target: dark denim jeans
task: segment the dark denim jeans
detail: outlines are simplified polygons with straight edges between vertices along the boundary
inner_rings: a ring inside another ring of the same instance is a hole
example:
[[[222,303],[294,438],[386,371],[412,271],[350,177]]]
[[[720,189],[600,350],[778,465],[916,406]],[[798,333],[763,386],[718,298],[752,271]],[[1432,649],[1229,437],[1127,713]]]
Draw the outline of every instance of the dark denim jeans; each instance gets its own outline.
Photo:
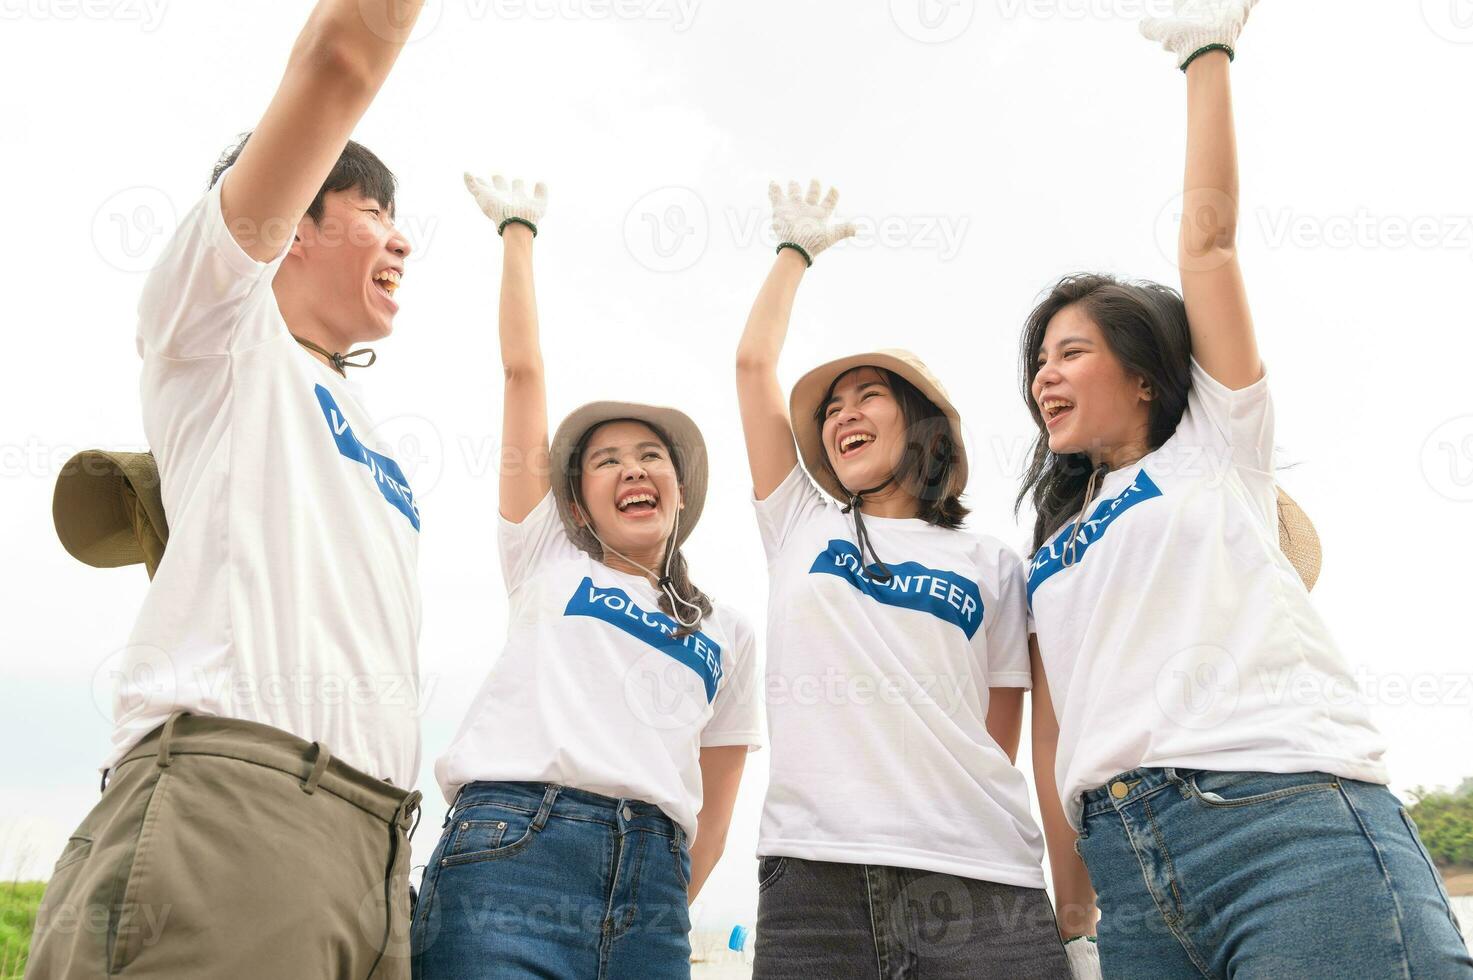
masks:
[[[657,806],[541,783],[475,783],[464,788],[447,819],[445,830],[427,866],[411,931],[413,976],[418,980],[513,980],[548,977],[611,980],[688,980],[690,973],[688,890],[691,858],[682,831]]]
[[[970,980],[985,978],[1069,980],[1070,972],[1046,891],[911,869],[811,861],[789,857],[769,857],[759,862],[759,902],[753,980]]]
[[[1285,774],[1144,768],[1124,773],[1084,797],[1084,827],[1077,846],[1088,867],[1102,913],[1098,946],[1104,976],[1148,980],[1163,978],[1415,978],[1429,980],[1473,979],[1473,966],[1442,883],[1403,806],[1386,787],[1314,772]]]

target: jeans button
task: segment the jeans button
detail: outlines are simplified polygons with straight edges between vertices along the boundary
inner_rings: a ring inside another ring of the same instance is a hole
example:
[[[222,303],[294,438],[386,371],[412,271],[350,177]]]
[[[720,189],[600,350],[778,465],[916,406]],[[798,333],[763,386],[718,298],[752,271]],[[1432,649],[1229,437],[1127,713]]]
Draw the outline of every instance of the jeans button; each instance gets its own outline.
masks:
[[[624,820],[627,821],[631,820],[633,816],[631,808],[625,804],[621,811],[621,815]]]
[[[1111,785],[1110,790],[1111,795],[1116,799],[1122,799],[1128,795],[1130,788],[1124,781],[1116,781]]]

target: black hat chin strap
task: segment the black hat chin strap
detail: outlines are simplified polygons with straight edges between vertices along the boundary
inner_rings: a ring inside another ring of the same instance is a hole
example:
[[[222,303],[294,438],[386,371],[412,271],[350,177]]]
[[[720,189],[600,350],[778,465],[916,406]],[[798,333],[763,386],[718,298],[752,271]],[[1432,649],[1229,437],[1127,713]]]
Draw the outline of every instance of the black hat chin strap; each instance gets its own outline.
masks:
[[[893,474],[883,482],[868,489],[856,492],[848,491],[847,487],[842,488],[849,494],[848,503],[841,511],[845,514],[854,513],[856,540],[860,550],[860,557],[864,574],[875,581],[883,583],[890,581],[893,575],[889,568],[876,554],[870,541],[863,519],[862,512],[863,498],[884,489],[894,482],[895,478]]]
[[[376,361],[376,354],[371,348],[361,348],[345,353],[330,352],[311,341],[292,333],[293,338],[302,345],[328,359],[332,367],[341,375],[346,376],[345,367],[365,368],[373,365]],[[366,355],[369,359],[363,363],[357,363],[349,359]]]

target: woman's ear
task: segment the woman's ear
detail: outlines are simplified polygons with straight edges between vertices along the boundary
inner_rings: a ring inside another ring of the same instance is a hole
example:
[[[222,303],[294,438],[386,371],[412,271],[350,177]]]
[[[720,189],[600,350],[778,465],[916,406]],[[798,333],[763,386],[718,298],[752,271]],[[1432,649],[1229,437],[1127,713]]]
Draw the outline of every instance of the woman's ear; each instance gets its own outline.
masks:
[[[1139,387],[1138,394],[1143,401],[1153,401],[1155,398],[1155,392],[1150,382],[1143,377],[1139,379]]]

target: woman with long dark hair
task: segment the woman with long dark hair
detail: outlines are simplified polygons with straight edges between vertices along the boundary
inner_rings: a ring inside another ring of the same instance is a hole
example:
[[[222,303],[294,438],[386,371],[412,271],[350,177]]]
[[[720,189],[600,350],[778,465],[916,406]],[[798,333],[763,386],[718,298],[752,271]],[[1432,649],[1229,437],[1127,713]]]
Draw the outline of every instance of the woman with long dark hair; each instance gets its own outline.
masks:
[[[834,360],[805,373],[785,399],[776,370],[798,287],[815,257],[853,230],[833,220],[837,194],[822,198],[816,181],[807,190],[771,188],[779,253],[751,311],[737,354],[738,393],[770,583],[766,692],[772,756],[759,842],[759,895],[754,972],[756,980],[881,977],[1069,977],[1041,869],[1042,837],[1029,812],[1027,783],[1013,762],[1020,737],[1023,690],[1029,686],[1023,562],[997,539],[961,529],[967,466],[959,416],[941,385],[919,359],[904,350],[874,351]]]
[[[1178,0],[1173,17],[1145,22],[1145,34],[1164,43],[1187,75],[1188,147],[1179,259],[1182,290],[1088,274],[1062,279],[1032,314],[1024,330],[1022,372],[1026,399],[1040,434],[1019,500],[1030,500],[1036,517],[1027,593],[1035,628],[1034,758],[1057,895],[1064,917],[1090,922],[1098,893],[1099,957],[1105,975],[1138,978],[1264,976],[1469,977],[1473,968],[1444,889],[1405,809],[1387,787],[1383,740],[1364,709],[1347,666],[1283,548],[1273,458],[1274,414],[1235,247],[1238,183],[1228,64],[1253,0]]]
[[[452,809],[426,870],[411,936],[415,978],[597,977],[630,980],[673,980],[690,977],[689,907],[722,852],[746,753],[760,743],[752,631],[743,617],[710,599],[692,583],[681,547],[700,517],[707,485],[707,453],[692,419],[678,410],[636,403],[594,402],[569,414],[549,440],[544,376],[532,275],[532,243],[545,208],[545,189],[466,177],[469,188],[504,240],[499,334],[505,376],[499,550],[511,610],[506,643],[435,773]]]

